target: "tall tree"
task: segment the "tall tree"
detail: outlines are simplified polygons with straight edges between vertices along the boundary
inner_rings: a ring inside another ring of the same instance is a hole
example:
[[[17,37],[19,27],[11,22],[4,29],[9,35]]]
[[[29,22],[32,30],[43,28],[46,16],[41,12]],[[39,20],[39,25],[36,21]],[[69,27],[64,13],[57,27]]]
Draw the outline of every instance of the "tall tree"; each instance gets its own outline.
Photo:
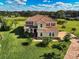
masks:
[[[62,10],[58,11],[57,11],[55,15],[58,17],[56,18],[65,18],[65,12]]]

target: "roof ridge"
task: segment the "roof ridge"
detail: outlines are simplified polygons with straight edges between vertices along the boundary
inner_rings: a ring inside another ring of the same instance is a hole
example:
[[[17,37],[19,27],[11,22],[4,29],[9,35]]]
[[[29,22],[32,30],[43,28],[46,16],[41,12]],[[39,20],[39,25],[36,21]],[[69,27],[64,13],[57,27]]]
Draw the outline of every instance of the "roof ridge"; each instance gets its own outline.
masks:
[[[44,18],[44,15],[41,17],[41,19],[38,20],[35,22],[39,21],[40,21],[40,20],[44,22],[45,23],[43,20],[41,20],[42,19]]]

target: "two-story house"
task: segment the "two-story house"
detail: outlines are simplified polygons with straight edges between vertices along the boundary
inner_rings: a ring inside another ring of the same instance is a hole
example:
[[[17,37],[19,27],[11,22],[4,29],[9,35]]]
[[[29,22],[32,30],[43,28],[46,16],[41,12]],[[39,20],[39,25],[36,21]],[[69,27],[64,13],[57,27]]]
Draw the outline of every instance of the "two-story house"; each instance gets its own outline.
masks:
[[[45,15],[36,15],[31,17],[30,17],[26,20],[24,28],[24,31],[29,33],[33,35],[32,36],[37,38],[46,37],[57,37],[58,34],[57,25],[56,21],[50,17],[49,17]]]

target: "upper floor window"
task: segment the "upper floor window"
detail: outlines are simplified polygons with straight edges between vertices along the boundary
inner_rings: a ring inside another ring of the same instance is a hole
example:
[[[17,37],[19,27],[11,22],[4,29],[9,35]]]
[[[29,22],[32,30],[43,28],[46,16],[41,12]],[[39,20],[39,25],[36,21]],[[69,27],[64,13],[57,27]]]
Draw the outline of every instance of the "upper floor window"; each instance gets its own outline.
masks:
[[[55,26],[55,23],[49,23],[47,24],[45,25],[47,26]]]
[[[50,26],[50,23],[47,23],[46,26]]]
[[[51,26],[55,26],[55,23],[51,23]]]
[[[42,24],[40,24],[40,27],[42,27]]]

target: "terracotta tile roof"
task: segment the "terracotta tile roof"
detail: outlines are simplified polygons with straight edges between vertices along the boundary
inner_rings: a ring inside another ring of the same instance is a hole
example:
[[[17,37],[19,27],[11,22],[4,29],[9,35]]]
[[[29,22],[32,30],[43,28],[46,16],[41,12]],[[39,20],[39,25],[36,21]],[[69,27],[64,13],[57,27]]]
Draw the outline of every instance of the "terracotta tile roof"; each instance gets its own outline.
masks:
[[[34,15],[36,16],[29,17],[27,21],[31,21],[35,22],[42,23],[54,22],[54,20],[52,18],[45,15]]]

